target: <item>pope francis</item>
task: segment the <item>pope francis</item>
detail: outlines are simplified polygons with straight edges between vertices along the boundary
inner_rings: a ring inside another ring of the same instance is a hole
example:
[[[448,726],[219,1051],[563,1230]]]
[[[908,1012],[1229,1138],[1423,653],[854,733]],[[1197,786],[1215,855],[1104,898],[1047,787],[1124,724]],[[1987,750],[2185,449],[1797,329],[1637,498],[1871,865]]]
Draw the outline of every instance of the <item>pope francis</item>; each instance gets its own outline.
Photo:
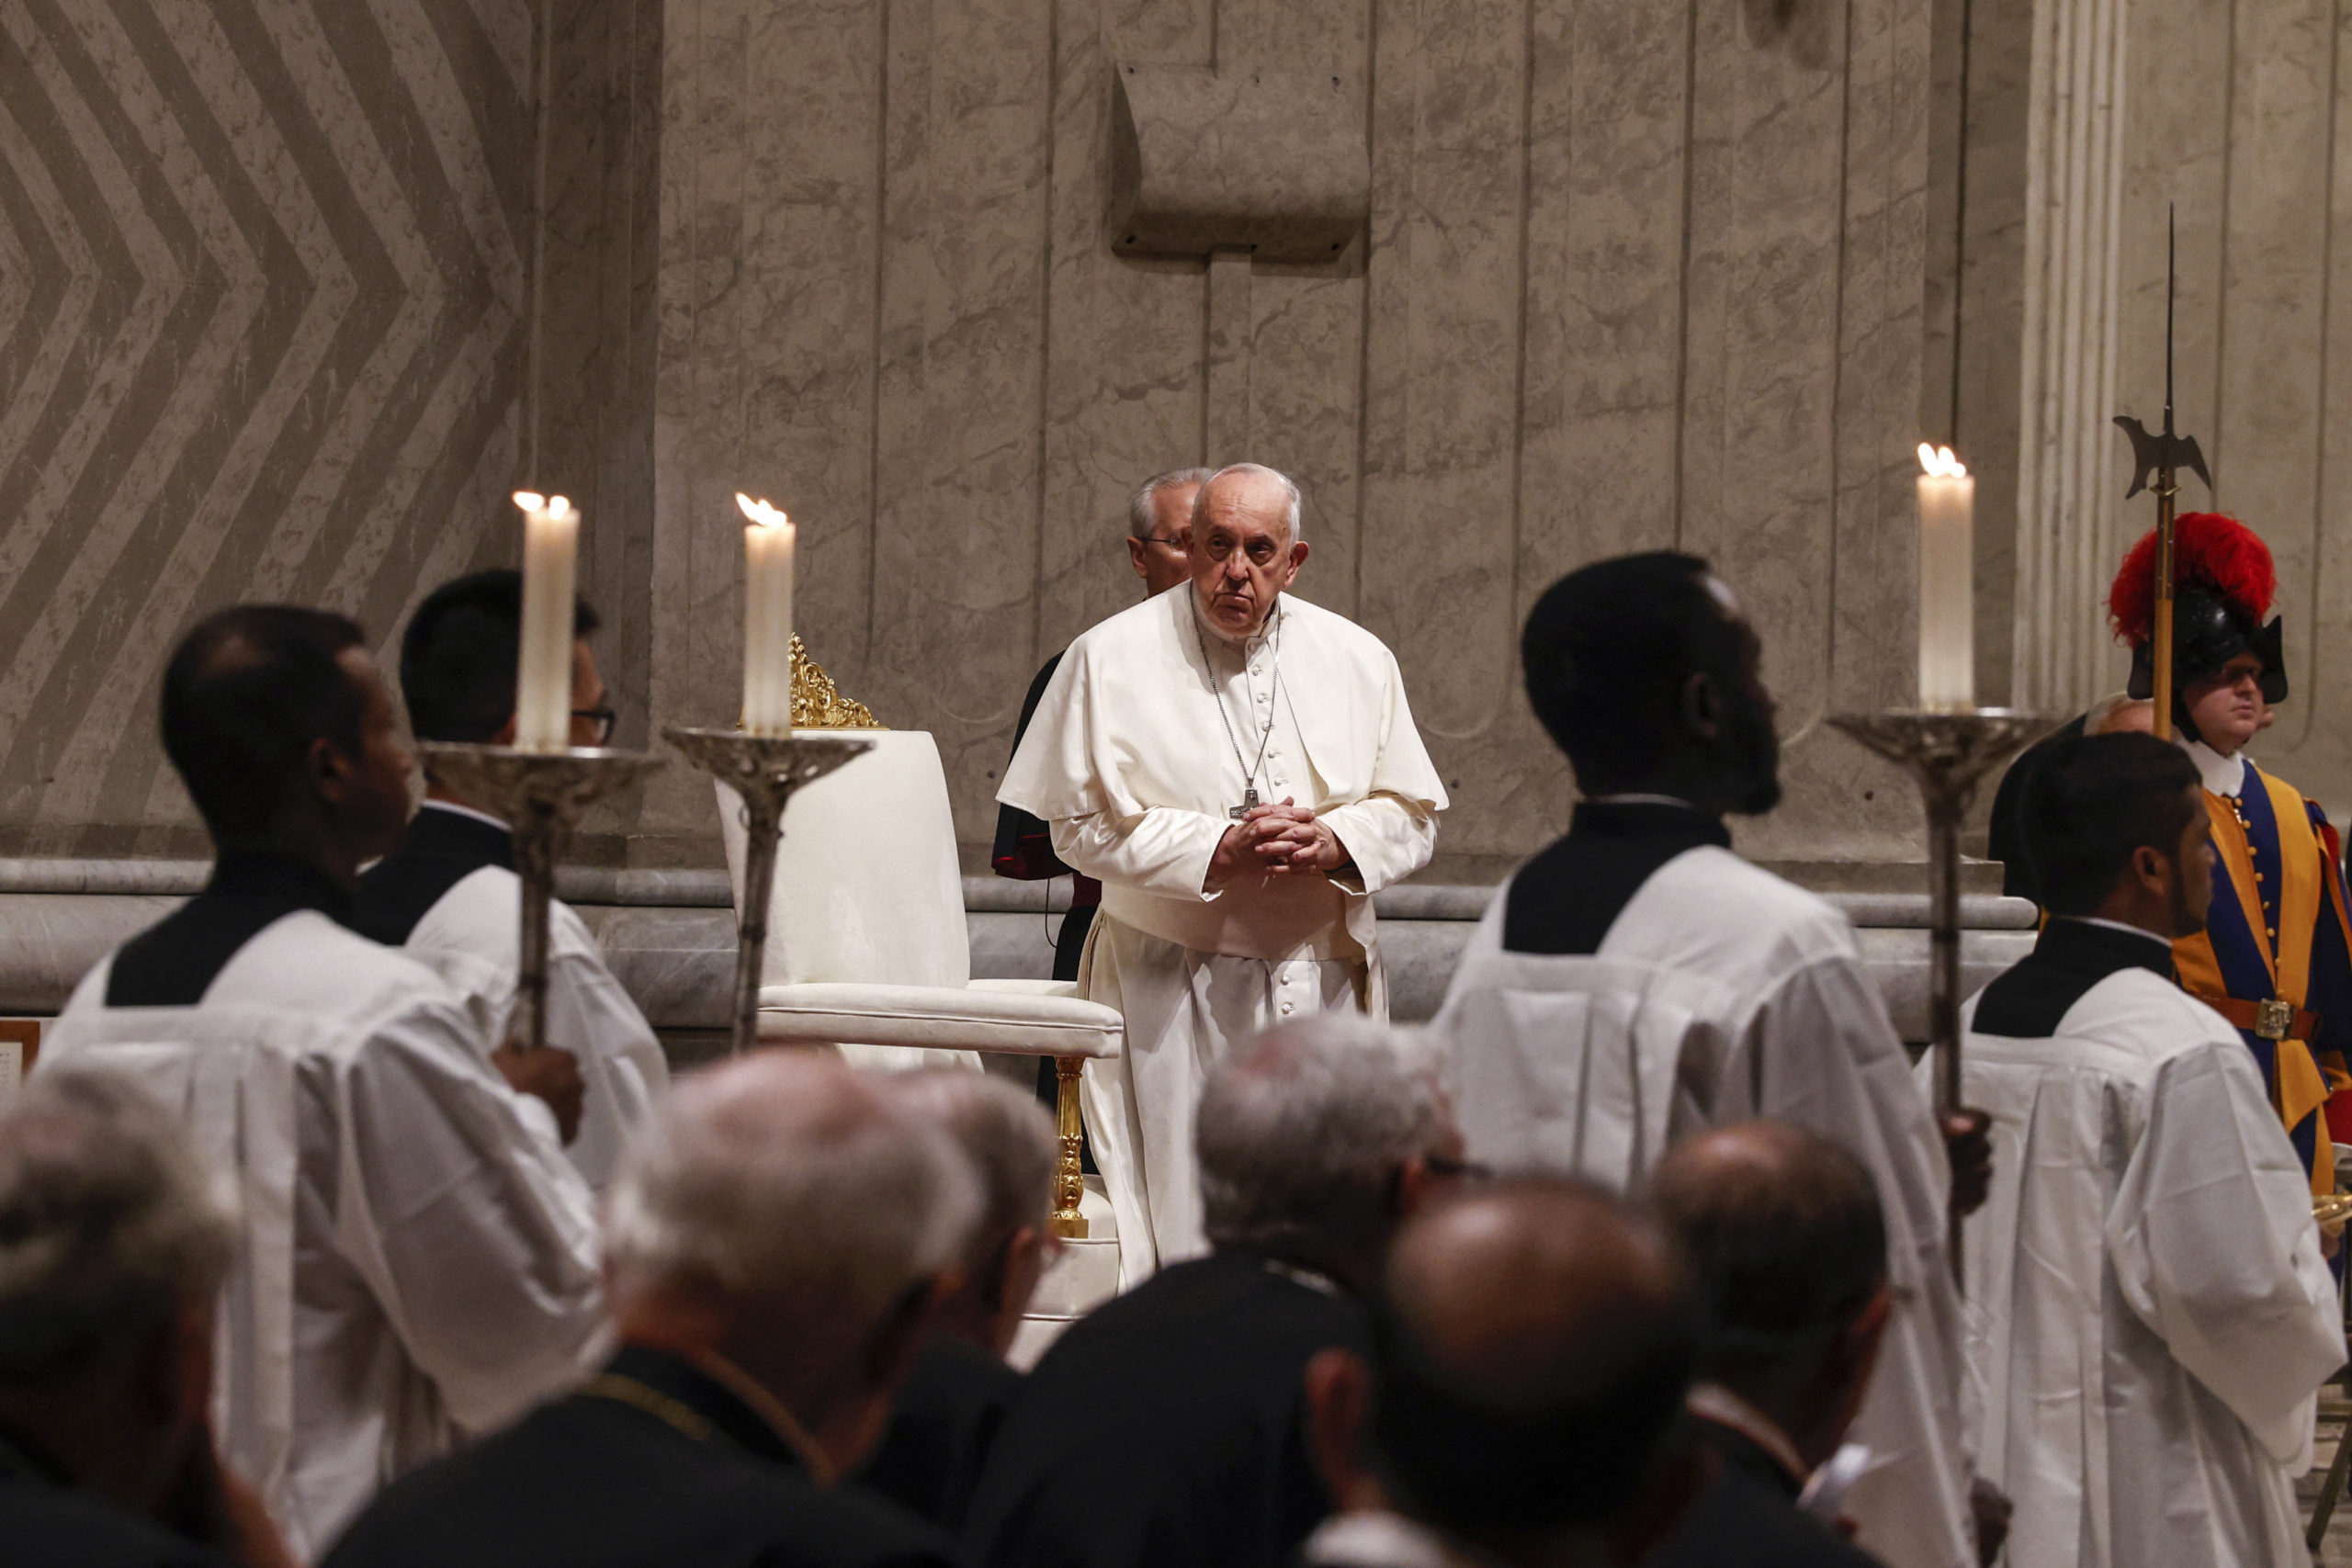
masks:
[[[1119,1224],[1123,1285],[1204,1250],[1193,1121],[1202,1085],[1216,1062],[1263,1027],[1319,1010],[1351,1007],[1383,1018],[1387,1009],[1370,896],[1428,863],[1446,795],[1416,730],[1394,655],[1361,626],[1286,593],[1306,558],[1297,487],[1275,470],[1247,463],[1218,471],[1198,492],[1188,534],[1193,579],[1091,628],[1072,644],[1039,703],[997,798],[1047,821],[1057,855],[1102,884],[1102,907],[1080,962],[1081,993],[1122,1011],[1127,1036],[1124,1060],[1089,1065],[1083,1089],[1089,1130]]]

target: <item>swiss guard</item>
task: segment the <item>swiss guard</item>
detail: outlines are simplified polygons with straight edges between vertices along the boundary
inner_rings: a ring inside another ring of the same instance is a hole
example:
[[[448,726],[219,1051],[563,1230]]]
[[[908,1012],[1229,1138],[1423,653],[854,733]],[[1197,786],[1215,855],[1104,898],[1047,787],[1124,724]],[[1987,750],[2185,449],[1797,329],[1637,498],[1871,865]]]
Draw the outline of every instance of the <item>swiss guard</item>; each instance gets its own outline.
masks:
[[[2174,944],[2179,983],[2236,1026],[2251,1050],[2317,1195],[2335,1190],[2330,1125],[2352,1139],[2352,1078],[2345,1065],[2352,1038],[2352,954],[2339,841],[2321,808],[2290,784],[2257,768],[2243,750],[2289,693],[2280,620],[2268,616],[2277,586],[2271,550],[2248,528],[2227,514],[2197,512],[2177,519],[2172,720],[2174,733],[2201,772],[2217,862],[2206,931]],[[2133,649],[2129,694],[2143,700],[2154,695],[2152,645],[2157,534],[2152,529],[2128,553],[2111,588],[2108,605],[2116,634]]]

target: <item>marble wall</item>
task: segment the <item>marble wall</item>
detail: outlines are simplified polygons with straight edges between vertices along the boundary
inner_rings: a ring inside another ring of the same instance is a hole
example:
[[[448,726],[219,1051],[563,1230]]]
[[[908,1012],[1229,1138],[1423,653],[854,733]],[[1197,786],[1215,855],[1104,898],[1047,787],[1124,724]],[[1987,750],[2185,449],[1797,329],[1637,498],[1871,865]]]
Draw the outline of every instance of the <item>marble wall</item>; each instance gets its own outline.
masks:
[[[1562,570],[1613,550],[1677,545],[1713,556],[1762,626],[1792,742],[1792,804],[1747,836],[1760,853],[1800,858],[1914,853],[1914,799],[1817,721],[1826,709],[1900,699],[1911,671],[1911,449],[1917,436],[1928,85],[1928,0],[729,0],[666,3],[650,694],[657,712],[707,723],[731,716],[739,640],[737,488],[785,504],[802,525],[801,627],[820,661],[888,722],[937,734],[967,840],[984,840],[1019,701],[1036,663],[1135,592],[1119,542],[1125,494],[1156,468],[1251,457],[1292,471],[1307,494],[1305,595],[1359,618],[1396,648],[1420,723],[1456,795],[1442,844],[1470,873],[1540,844],[1566,818],[1567,782],[1517,694],[1515,633],[1527,604]],[[1114,73],[1127,64],[1326,73],[1360,101],[1372,178],[1370,224],[1329,263],[1272,265],[1243,252],[1131,258],[1107,234]],[[696,780],[673,776],[648,798],[639,852],[693,854],[710,807]]]
[[[232,0],[153,5],[127,0],[0,0],[0,852],[111,853],[193,850],[199,841],[153,734],[155,677],[177,633],[202,612],[241,598],[291,598],[335,605],[389,634],[420,589],[502,551],[488,525],[513,474],[531,209],[533,9],[529,0]]]
[[[938,735],[965,839],[984,840],[1020,697],[1036,663],[1135,592],[1118,538],[1127,490],[1158,468],[1252,457],[1299,477],[1314,556],[1298,588],[1388,638],[1457,803],[1442,836],[1451,874],[1485,875],[1565,820],[1567,781],[1518,696],[1514,639],[1524,607],[1560,571],[1612,550],[1674,544],[1714,557],[1762,626],[1791,741],[1792,803],[1744,840],[1780,859],[1916,854],[1911,793],[1818,724],[1826,710],[1900,700],[1911,671],[1910,450],[1918,432],[1931,0],[0,0],[0,854],[191,853],[201,844],[151,737],[154,673],[192,617],[238,597],[294,596],[355,611],[387,639],[424,588],[514,550],[503,493],[526,478],[580,499],[626,743],[658,721],[732,718],[740,644],[738,488],[784,503],[802,524],[801,626],[820,661],[888,722]],[[1328,262],[1123,254],[1108,231],[1114,73],[1127,64],[1328,75],[1362,126],[1370,220]],[[717,823],[704,782],[679,768],[604,815],[590,848],[646,865],[715,862]]]

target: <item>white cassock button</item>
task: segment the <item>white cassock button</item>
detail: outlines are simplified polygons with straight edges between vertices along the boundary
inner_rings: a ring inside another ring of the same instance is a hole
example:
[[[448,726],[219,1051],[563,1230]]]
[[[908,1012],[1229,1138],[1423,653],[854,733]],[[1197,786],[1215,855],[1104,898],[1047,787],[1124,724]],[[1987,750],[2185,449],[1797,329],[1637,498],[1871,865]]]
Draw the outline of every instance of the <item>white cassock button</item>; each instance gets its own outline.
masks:
[[[1286,1016],[1294,1011],[1294,1005],[1287,1001],[1281,1004],[1280,1011]]]

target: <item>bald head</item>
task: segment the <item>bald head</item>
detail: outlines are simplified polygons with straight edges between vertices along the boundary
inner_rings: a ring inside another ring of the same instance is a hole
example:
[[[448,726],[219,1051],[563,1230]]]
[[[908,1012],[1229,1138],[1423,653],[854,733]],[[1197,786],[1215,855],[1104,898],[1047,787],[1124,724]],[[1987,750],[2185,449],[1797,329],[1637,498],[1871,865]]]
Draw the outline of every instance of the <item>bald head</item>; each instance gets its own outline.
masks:
[[[1673,1247],[1657,1225],[1623,1201],[1589,1184],[1552,1179],[1523,1179],[1486,1187],[1438,1207],[1399,1230],[1374,1310],[1372,1445],[1384,1480],[1416,1517],[1463,1539],[1498,1543],[1615,1524],[1638,1500],[1689,1382],[1700,1336],[1697,1312]]]
[[[1871,1176],[1849,1151],[1815,1134],[1783,1122],[1754,1122],[1717,1129],[1686,1141],[1670,1151],[1653,1173],[1649,1194],[1689,1258],[1710,1318],[1709,1374],[1735,1383],[1810,1358],[1868,1309],[1886,1279],[1886,1242],[1879,1201]]]

